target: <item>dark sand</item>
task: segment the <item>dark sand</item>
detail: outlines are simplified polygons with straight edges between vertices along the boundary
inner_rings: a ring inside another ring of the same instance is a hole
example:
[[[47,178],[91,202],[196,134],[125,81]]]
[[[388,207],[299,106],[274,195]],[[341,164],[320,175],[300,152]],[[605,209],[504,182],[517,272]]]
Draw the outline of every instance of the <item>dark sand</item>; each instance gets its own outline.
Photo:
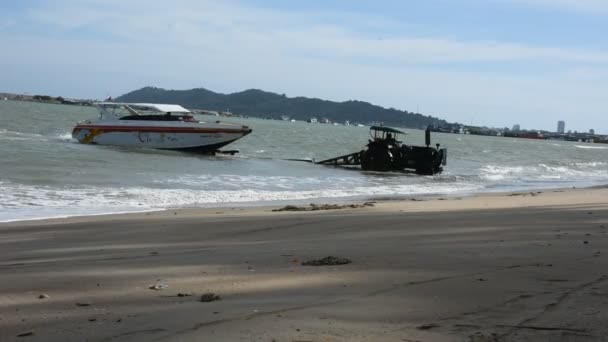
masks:
[[[0,341],[427,341],[607,341],[608,333],[608,189],[589,189],[583,190],[511,196],[507,194],[458,199],[380,203],[376,207],[299,213],[271,212],[272,208],[192,210],[0,224]],[[336,266],[302,266],[301,262],[330,256],[349,258],[353,263]],[[219,300],[200,302],[201,295],[210,292],[220,296]]]

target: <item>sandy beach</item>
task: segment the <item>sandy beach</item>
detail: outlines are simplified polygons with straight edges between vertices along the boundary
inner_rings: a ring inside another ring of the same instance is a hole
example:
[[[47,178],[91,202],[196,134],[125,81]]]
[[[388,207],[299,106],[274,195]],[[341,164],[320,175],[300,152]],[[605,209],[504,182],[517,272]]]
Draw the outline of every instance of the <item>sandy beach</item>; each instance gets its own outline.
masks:
[[[273,212],[271,208],[187,209],[148,213],[70,218],[0,224],[0,341],[424,341],[607,341],[608,333],[608,189],[575,189],[487,195],[471,197],[379,202],[363,208],[298,212]],[[353,262],[344,265],[304,266],[303,262],[328,256],[346,258]],[[202,303],[201,295],[214,292],[221,299]]]

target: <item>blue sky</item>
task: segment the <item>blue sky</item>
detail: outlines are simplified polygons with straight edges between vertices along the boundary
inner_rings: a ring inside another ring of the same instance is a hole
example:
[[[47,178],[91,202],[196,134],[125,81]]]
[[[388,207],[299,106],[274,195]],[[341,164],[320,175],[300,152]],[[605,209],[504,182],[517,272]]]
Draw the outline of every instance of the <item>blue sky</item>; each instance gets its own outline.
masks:
[[[58,95],[83,98],[114,96],[148,85],[174,89],[202,87],[223,93],[258,88],[294,96],[308,96],[340,101],[352,99],[364,100],[384,106],[420,112],[468,124],[504,127],[519,123],[525,128],[554,129],[559,118],[566,121],[569,130],[608,132],[607,97],[608,81],[608,1],[603,0],[434,0],[416,1],[310,0],[306,1],[252,0],[209,1],[205,0],[175,0],[170,3],[150,0],[26,0],[0,2],[0,91]]]

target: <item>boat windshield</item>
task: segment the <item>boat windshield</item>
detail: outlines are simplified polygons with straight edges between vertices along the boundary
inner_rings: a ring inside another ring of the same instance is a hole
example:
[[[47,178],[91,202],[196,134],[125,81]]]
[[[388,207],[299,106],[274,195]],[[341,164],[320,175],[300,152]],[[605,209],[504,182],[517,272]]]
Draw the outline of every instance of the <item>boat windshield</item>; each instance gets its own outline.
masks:
[[[370,136],[375,140],[388,140],[395,141],[399,139],[399,135],[401,134],[405,135],[406,133],[402,131],[393,128],[380,126],[371,126],[370,129]]]
[[[152,120],[175,121],[192,121],[192,113],[188,110],[178,105],[150,104],[118,103],[98,103],[97,107],[100,113],[102,119],[119,119],[128,120],[125,118],[129,117],[129,120]],[[158,118],[162,115],[165,119],[165,120]]]
[[[131,115],[120,117],[119,121],[120,120],[148,121],[173,121],[194,122],[198,122],[193,116],[189,114],[185,115],[173,115],[169,113],[162,115]]]

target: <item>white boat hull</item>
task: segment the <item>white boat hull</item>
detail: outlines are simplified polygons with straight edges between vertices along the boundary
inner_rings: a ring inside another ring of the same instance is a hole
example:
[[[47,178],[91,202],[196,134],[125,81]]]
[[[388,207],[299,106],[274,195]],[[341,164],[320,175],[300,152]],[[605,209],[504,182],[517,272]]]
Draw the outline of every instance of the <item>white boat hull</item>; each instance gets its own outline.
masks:
[[[179,150],[203,153],[211,153],[228,144],[250,133],[251,129],[240,126],[225,124],[220,124],[176,123],[172,125],[156,125],[144,122],[132,122],[127,121],[118,123],[82,123],[76,126],[72,133],[73,138],[84,144],[93,144],[145,148]]]

